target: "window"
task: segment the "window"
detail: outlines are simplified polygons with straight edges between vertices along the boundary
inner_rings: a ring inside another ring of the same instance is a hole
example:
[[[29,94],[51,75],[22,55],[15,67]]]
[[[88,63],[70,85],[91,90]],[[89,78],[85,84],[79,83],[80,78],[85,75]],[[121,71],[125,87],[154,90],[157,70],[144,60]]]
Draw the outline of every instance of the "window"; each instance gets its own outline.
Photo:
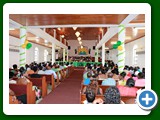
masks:
[[[35,56],[34,61],[37,62],[39,61],[39,50],[36,46],[35,51],[35,55],[34,53]]]
[[[44,61],[47,62],[48,51],[45,49],[44,52]]]

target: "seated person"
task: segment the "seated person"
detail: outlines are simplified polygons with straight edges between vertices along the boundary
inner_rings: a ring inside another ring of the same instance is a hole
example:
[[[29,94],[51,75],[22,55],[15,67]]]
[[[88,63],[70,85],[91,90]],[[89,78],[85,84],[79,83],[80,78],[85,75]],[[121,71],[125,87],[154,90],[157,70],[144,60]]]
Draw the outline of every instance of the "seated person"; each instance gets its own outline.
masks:
[[[98,82],[94,80],[92,80],[90,84],[88,86],[84,87],[83,92],[81,93],[86,94],[87,91],[89,90],[93,90],[96,95],[102,95],[103,93],[102,89],[98,86]]]
[[[9,83],[12,84],[16,84],[17,82],[17,81],[12,79],[14,75],[14,73],[13,72],[9,72]]]
[[[118,76],[119,73],[117,68],[114,68],[111,72],[113,73],[113,77],[111,77],[115,80],[118,80],[119,78],[119,74]]]
[[[86,92],[86,101],[85,99],[84,104],[92,104],[95,99],[95,94],[93,90],[90,90]]]
[[[42,69],[44,68],[41,66],[39,66],[39,69],[38,74],[45,74],[45,73]]]
[[[136,97],[136,95],[138,90],[135,86],[134,88],[135,82],[132,78],[129,78],[126,83],[126,86],[117,86],[120,92],[120,95],[123,96],[131,96]]]
[[[85,85],[89,85],[90,84],[90,80],[92,76],[93,75],[89,72],[87,73],[87,77],[84,81],[83,84]]]
[[[104,94],[104,103],[107,104],[120,104],[121,102],[120,92],[119,91],[117,87],[109,87]]]
[[[104,100],[100,98],[94,100],[93,104],[124,104],[123,100],[122,102],[121,100],[120,93],[117,87],[111,86],[113,87],[109,87],[104,94]]]
[[[144,87],[145,86],[145,82],[144,75],[143,73],[138,73],[138,80],[135,81],[135,86],[138,87]]]
[[[41,78],[41,75],[38,74],[38,68],[39,67],[35,66],[33,68],[34,73],[29,76],[32,78]]]
[[[15,76],[18,74],[18,68],[16,64],[13,65],[13,70],[10,71],[13,72]]]
[[[83,79],[84,81],[87,77],[87,73],[90,72],[91,72],[92,68],[93,67],[89,66],[87,67],[87,71],[85,71],[83,75]]]
[[[27,77],[35,72],[31,69],[33,69],[33,65],[30,69],[30,67],[28,67],[26,73],[24,75]]]
[[[108,78],[107,79],[102,81],[102,85],[104,85],[115,86],[116,85],[116,81],[111,77],[113,77],[113,73],[109,72],[108,74]]]
[[[126,80],[124,80],[124,79],[126,75],[125,71],[124,73],[123,71],[119,76],[119,78],[118,85],[122,85],[122,86],[126,85]]]
[[[51,75],[52,73],[54,77],[54,79],[57,79],[57,74],[55,73],[56,72],[51,69],[52,67],[52,65],[50,64],[46,67],[47,69],[46,71],[45,69],[45,74]]]
[[[98,80],[103,80],[107,79],[106,72],[106,71],[107,70],[103,69],[101,70],[101,74],[98,75]]]
[[[17,74],[18,78],[19,78],[24,75],[25,71],[26,72],[24,67],[20,67],[18,75]]]

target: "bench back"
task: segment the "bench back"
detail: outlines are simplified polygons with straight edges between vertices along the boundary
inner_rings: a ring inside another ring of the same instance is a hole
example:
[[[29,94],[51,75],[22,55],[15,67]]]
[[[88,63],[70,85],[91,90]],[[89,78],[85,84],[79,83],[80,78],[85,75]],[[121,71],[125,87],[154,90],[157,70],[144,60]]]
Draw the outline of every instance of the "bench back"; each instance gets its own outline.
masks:
[[[47,84],[45,76],[40,77],[42,78],[29,78],[29,79],[33,84],[35,86],[39,87],[42,91],[42,97],[43,97],[47,95]]]
[[[35,91],[32,90],[32,82],[27,83],[26,85],[22,84],[9,84],[9,88],[15,92],[13,93],[17,94],[15,95],[18,96],[26,94],[27,98],[27,104],[35,104],[36,97],[35,96]]]
[[[52,90],[54,90],[55,86],[54,77],[52,73],[52,75],[42,74],[41,73],[42,78],[44,76],[46,78],[46,82],[51,84],[52,86]]]

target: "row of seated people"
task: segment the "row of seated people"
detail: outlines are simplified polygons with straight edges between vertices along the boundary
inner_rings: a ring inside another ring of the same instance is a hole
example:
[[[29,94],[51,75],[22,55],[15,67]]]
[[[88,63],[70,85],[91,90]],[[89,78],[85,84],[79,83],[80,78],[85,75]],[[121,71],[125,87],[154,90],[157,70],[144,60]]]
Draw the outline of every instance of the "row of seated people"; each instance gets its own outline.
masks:
[[[136,102],[136,97],[130,96],[121,96],[118,88],[114,86],[110,86],[110,87],[106,89],[105,93],[102,95],[96,95],[94,91],[92,89],[88,89],[86,92],[86,94],[81,94],[81,99],[80,103],[83,104],[135,104]]]
[[[34,73],[26,75],[27,71],[26,72],[22,71],[25,69],[20,68],[19,73],[20,71],[20,77],[16,77],[15,76],[15,75],[11,70],[9,75],[10,81],[9,79],[10,87],[10,91],[12,91],[11,93],[17,93],[16,94],[18,100],[19,98],[19,101],[23,101],[22,103],[26,104],[27,103],[31,103],[31,104],[35,103],[34,98],[35,100],[35,97],[31,97],[35,95],[33,94],[31,95],[34,89],[36,97],[36,99],[39,99],[42,94],[42,98],[43,97],[47,94],[47,85],[48,83],[52,85],[52,90],[54,90],[55,85],[55,81],[59,82],[59,77],[60,75],[64,77],[64,78],[68,76],[73,70],[73,67],[69,67],[71,66],[61,69],[60,71],[56,71],[56,72],[51,69],[51,65],[49,64],[46,66],[47,70],[45,71],[48,71],[47,74],[38,74],[38,71],[37,66],[33,66],[32,71],[33,69]],[[13,94],[11,94],[10,97],[11,98],[16,98],[12,96],[14,95]],[[57,73],[56,76],[56,80],[55,78],[55,74],[52,73]],[[26,94],[29,94],[32,96],[28,96]],[[9,103],[13,103],[15,102],[11,102]],[[18,76],[18,74],[16,75]],[[65,73],[65,77],[64,75]],[[27,93],[25,94],[23,93]],[[16,99],[12,99],[14,100]],[[17,88],[18,87],[20,88]]]
[[[137,76],[130,76],[130,72],[129,71],[126,75],[127,70],[123,70],[125,71],[119,74],[115,74],[118,72],[114,72],[118,70],[116,65],[112,70],[106,70],[105,66],[100,68],[99,66],[95,67],[95,69],[91,66],[87,66],[84,73],[83,77],[84,79],[82,83],[81,92],[81,98],[83,98],[84,94],[86,94],[88,90],[93,90],[96,96],[97,95],[103,97],[106,90],[108,88],[111,86],[115,86],[118,90],[120,94],[121,97],[126,98],[127,96],[132,97],[136,97],[137,93],[137,92],[139,89],[143,89],[145,86],[145,81],[143,73],[144,74],[145,73],[139,72],[137,74],[137,71],[135,72]]]
[[[117,87],[119,89],[121,96],[131,96],[136,97],[137,93],[137,92],[139,89],[143,89],[145,87],[136,87],[135,85],[135,81],[131,78],[129,78],[126,83],[127,84],[123,86],[121,85],[117,85],[114,87]],[[86,85],[82,84],[81,87],[81,93],[84,94],[85,94],[88,89],[90,89],[94,90],[96,95],[103,95],[105,93],[106,89],[110,87],[110,86],[114,86],[115,85],[98,85],[98,80],[94,80],[96,79],[90,81],[92,82],[88,85]]]

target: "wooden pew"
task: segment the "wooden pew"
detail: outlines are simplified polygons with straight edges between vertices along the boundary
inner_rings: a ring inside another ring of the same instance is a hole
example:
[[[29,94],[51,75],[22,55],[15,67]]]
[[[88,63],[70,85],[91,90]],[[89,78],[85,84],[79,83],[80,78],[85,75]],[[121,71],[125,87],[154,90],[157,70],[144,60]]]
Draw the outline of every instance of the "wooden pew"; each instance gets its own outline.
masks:
[[[42,97],[46,96],[47,94],[47,86],[46,77],[44,76],[41,77],[43,78],[28,78],[33,84],[34,85],[38,87],[42,90]]]
[[[131,99],[136,99],[136,97],[128,96],[121,96],[121,100],[126,104],[127,101]],[[86,99],[86,95],[84,94],[80,94],[80,104],[83,104],[83,101],[87,100]],[[94,99],[100,98],[104,100],[104,95],[96,95],[96,98]]]
[[[15,92],[13,93],[17,94],[15,95],[18,96],[26,94],[27,98],[27,104],[35,104],[36,100],[35,91],[32,90],[32,82],[28,82],[30,83],[27,83],[27,85],[21,84],[9,84],[9,88]]]
[[[67,74],[67,68],[63,68],[64,74],[64,79],[68,77]]]
[[[98,84],[98,85],[102,85],[102,81],[104,80],[97,80]]]
[[[134,99],[135,101],[136,97],[130,96],[121,96],[121,100],[125,103],[129,100],[132,99]]]
[[[19,104],[19,101],[16,99],[13,101],[14,98],[12,98],[16,96],[10,96],[9,94],[9,104]]]
[[[56,72],[57,78],[56,85],[59,85],[60,84],[59,75],[59,71]]]
[[[112,86],[99,85],[100,88],[102,89],[103,93],[104,94],[106,90],[107,89]]]
[[[104,94],[106,90],[107,89],[111,86],[100,85],[98,86],[102,89],[103,93]],[[81,90],[79,91],[83,92],[84,87],[88,86],[87,85],[81,84]]]
[[[53,75],[41,74],[42,78],[44,76],[46,79],[47,84],[51,84],[52,86],[52,92],[54,90],[55,86],[54,76]]]
[[[68,71],[69,69],[68,76],[70,76],[70,74],[74,71],[74,67],[72,66],[68,66]]]

